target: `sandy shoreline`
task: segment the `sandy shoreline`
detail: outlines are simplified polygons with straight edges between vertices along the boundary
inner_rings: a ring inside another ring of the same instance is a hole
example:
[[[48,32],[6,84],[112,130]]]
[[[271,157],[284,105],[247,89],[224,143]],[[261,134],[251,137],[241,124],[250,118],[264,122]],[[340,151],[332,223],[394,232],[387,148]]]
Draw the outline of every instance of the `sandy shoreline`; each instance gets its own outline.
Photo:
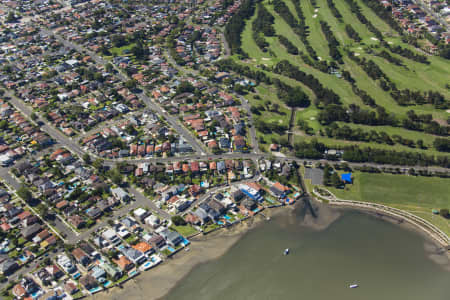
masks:
[[[94,295],[93,298],[100,300],[119,300],[126,299],[141,300],[160,299],[166,295],[173,288],[193,269],[198,265],[216,259],[224,254],[250,229],[265,220],[264,216],[258,215],[228,229],[221,229],[205,236],[201,235],[191,238],[190,252],[182,251],[155,268],[145,272],[123,284],[123,288],[115,287]],[[280,213],[284,211],[292,211],[285,207],[282,207],[263,211],[266,216],[272,216]]]

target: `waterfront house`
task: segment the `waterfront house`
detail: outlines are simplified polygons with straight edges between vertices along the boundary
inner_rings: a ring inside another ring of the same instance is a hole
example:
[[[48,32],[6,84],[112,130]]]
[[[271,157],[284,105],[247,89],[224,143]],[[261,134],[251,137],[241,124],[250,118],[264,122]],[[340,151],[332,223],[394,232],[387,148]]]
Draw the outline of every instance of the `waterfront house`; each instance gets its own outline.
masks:
[[[122,255],[120,255],[118,259],[113,259],[113,262],[117,264],[121,270],[126,272],[130,270],[134,267],[134,265],[126,256]]]
[[[166,241],[165,240],[162,236],[157,234],[153,234],[149,241],[149,242],[154,248],[158,248],[159,249],[165,246],[166,245]]]
[[[134,245],[131,247],[141,252],[148,257],[150,255],[154,253],[155,252],[153,247],[149,244],[145,242],[140,242],[135,245]]]
[[[285,186],[278,182],[275,183],[271,188],[270,186],[270,191],[277,197],[282,198],[286,197],[290,190],[287,186]]]
[[[134,248],[129,247],[125,247],[121,249],[122,254],[123,254],[132,262],[137,265],[138,265],[144,262],[146,258],[142,252]]]
[[[90,290],[96,288],[98,285],[98,283],[96,279],[92,276],[88,274],[86,275],[85,275],[79,279],[79,283],[84,286],[87,290]]]
[[[160,235],[166,240],[168,244],[174,247],[178,246],[183,240],[182,236],[177,233],[177,232],[169,230],[170,229],[165,229],[160,232]]]

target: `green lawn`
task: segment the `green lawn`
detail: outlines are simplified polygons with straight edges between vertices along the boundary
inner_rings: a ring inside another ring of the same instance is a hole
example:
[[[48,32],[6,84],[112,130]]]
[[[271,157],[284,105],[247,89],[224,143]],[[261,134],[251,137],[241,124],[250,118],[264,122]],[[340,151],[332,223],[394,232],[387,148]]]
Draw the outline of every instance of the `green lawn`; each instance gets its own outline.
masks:
[[[329,49],[328,44],[322,31],[319,21],[319,17],[318,13],[321,9],[320,7],[316,13],[315,8],[312,6],[310,1],[300,1],[300,6],[304,15],[305,19],[305,23],[309,28],[309,33],[308,40],[310,44],[316,52],[318,57],[320,57],[323,59],[329,59]],[[291,12],[297,17],[294,7],[291,7]],[[285,2],[289,5],[290,0]]]
[[[197,233],[197,230],[190,225],[182,226],[178,226],[172,225],[171,228],[176,231],[180,234],[185,237],[187,237],[193,234]]]
[[[425,146],[430,148],[428,152],[432,151],[436,154],[444,155],[442,152],[438,152],[433,150],[433,144],[435,137],[431,135],[422,132],[418,132],[407,130],[407,129],[388,126],[372,126],[356,124],[347,123],[341,122],[336,122],[341,126],[347,125],[352,128],[360,128],[365,131],[369,131],[373,130],[377,132],[385,132],[391,136],[394,135],[398,135],[406,139],[410,139],[416,141],[420,139],[424,141]]]
[[[137,43],[133,43],[126,45],[119,48],[118,47],[114,47],[110,49],[109,49],[112,54],[118,56],[120,56],[124,54],[123,51],[126,50],[131,50],[136,44]]]
[[[386,205],[407,211],[417,215],[429,221],[438,227],[450,236],[450,220],[445,219],[440,216],[432,214],[432,209],[450,208],[449,193],[450,195],[450,179],[423,177],[417,177],[404,175],[376,174],[356,172],[353,173],[354,181],[353,185],[347,185],[345,189],[327,188],[339,198],[347,200],[352,200],[372,202]]]

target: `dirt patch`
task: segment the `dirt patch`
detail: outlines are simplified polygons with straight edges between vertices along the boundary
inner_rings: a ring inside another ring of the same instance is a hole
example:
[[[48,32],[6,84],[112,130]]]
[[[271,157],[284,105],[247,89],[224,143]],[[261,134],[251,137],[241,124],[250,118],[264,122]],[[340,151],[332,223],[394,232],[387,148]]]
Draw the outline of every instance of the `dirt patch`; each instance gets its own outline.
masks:
[[[448,125],[446,120],[440,119],[433,119],[434,121],[438,123],[438,124],[442,126],[446,126]]]

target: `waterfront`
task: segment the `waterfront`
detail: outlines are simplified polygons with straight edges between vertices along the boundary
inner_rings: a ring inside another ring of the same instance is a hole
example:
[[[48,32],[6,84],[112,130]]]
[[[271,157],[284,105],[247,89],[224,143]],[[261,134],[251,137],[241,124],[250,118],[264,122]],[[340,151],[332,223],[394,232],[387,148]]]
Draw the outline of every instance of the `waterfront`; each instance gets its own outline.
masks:
[[[224,255],[216,260],[198,266],[182,280],[175,287],[164,299],[359,299],[430,299],[441,300],[448,299],[448,287],[450,276],[448,258],[444,255],[437,254],[437,247],[417,232],[360,212],[344,210],[340,217],[328,227],[319,231],[306,225],[300,213],[278,216],[250,231]],[[283,257],[282,252],[286,246],[290,248],[291,254]],[[355,282],[361,286],[357,289],[349,289],[348,285]]]

